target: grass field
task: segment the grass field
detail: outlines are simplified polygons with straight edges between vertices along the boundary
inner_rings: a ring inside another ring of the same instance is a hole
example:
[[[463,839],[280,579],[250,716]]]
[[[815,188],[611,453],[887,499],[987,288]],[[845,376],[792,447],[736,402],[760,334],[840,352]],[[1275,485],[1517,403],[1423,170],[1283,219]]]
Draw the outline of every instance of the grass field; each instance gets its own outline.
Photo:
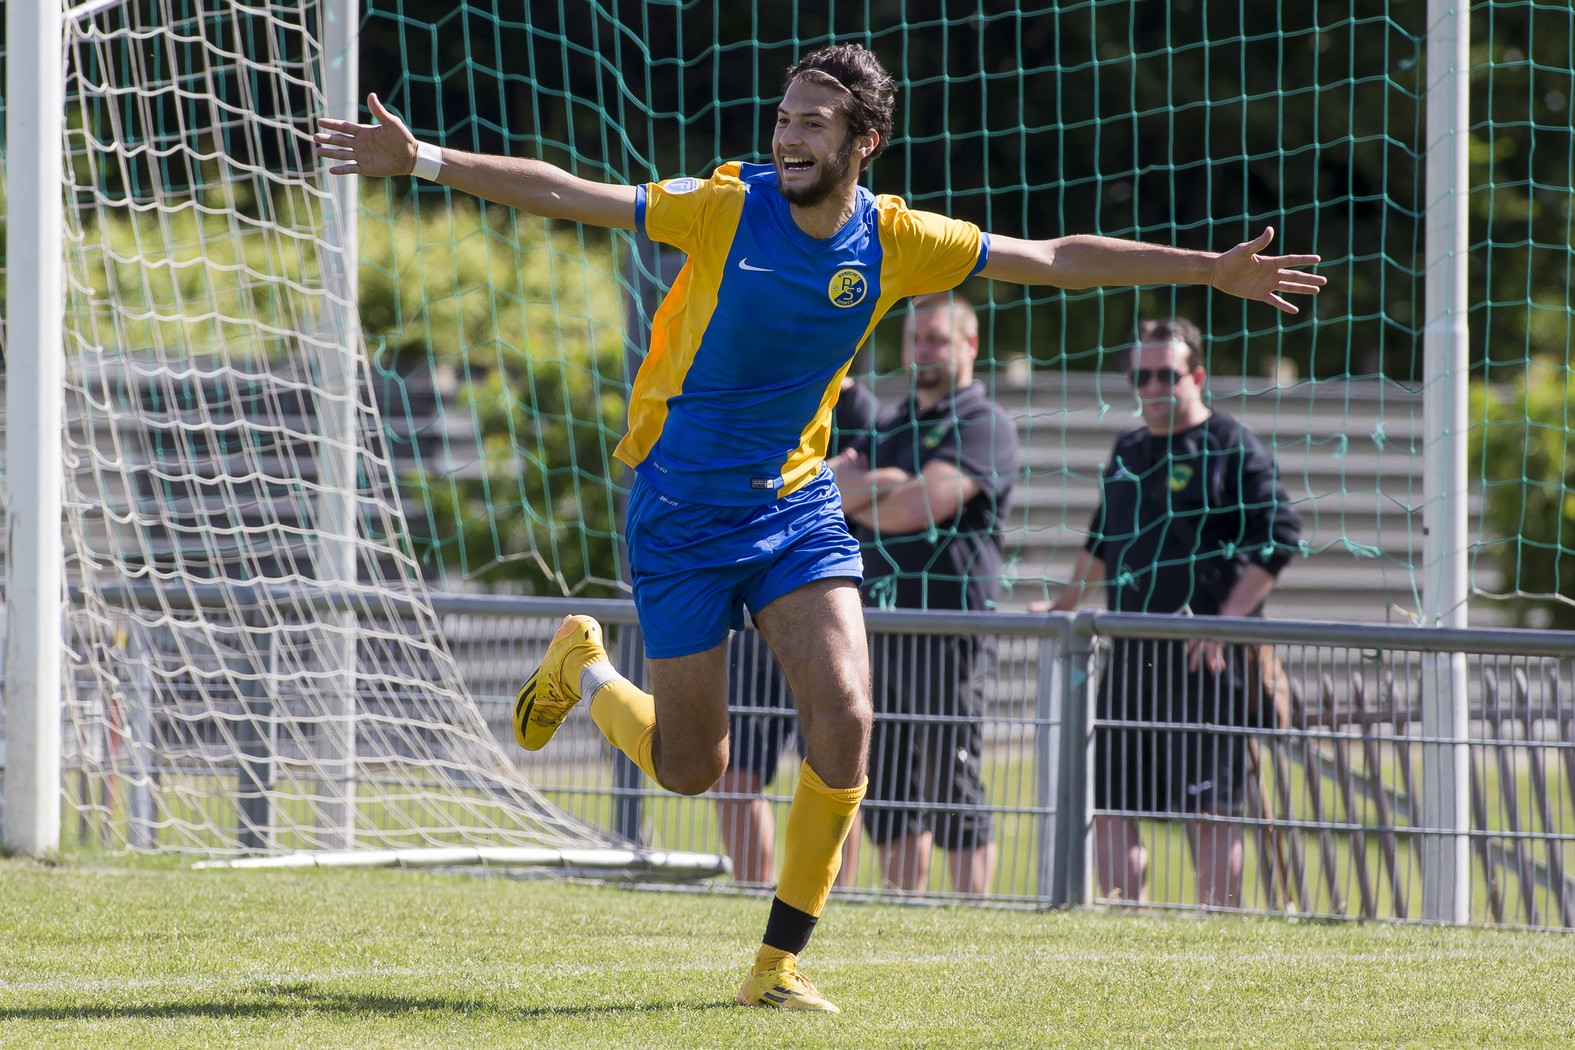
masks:
[[[173,861],[113,860],[55,866],[0,860],[0,1045],[7,1046],[655,1047],[1344,1046],[1568,1046],[1575,1031],[1575,944],[1567,935],[1369,925],[1347,925],[833,903],[805,961],[821,988],[844,1008],[842,1016],[791,1016],[736,1007],[730,1002],[764,920],[765,900],[706,891],[662,893],[543,880],[384,871],[193,871]]]

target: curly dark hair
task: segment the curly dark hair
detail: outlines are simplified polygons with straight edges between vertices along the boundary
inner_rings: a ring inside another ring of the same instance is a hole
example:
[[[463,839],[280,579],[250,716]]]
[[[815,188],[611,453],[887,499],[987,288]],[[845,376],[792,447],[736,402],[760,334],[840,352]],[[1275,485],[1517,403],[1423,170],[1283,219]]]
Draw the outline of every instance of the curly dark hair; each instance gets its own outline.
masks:
[[[839,105],[852,133],[857,136],[874,130],[878,138],[875,149],[864,163],[866,167],[883,153],[891,139],[896,88],[895,81],[873,53],[859,44],[851,43],[827,46],[810,54],[788,69],[782,87],[784,93],[796,80],[842,87],[848,94]]]

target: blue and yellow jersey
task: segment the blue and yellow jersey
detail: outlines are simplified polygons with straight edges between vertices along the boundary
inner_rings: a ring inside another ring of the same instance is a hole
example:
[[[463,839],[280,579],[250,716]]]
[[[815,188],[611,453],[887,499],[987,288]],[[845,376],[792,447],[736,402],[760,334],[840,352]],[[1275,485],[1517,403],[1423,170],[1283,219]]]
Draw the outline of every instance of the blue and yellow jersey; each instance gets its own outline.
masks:
[[[727,163],[707,179],[679,178],[637,188],[637,223],[651,239],[677,247],[689,257],[654,319],[649,351],[632,387],[627,434],[614,453],[669,497],[722,506],[768,502],[799,489],[817,474],[823,463],[839,386],[852,360],[880,319],[903,297],[951,289],[985,266],[989,238],[971,223],[908,208],[900,198],[859,190],[854,215],[831,239],[814,239],[795,226],[770,165]]]

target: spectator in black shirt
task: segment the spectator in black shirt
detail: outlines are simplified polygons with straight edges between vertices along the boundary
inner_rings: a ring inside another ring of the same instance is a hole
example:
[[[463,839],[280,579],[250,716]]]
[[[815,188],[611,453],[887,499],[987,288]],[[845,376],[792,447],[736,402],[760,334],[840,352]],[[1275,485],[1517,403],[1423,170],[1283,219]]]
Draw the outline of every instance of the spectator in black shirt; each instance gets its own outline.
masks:
[[[1020,466],[1014,423],[972,378],[980,331],[974,307],[955,292],[915,298],[904,328],[904,358],[913,382],[913,397],[879,415],[874,434],[832,460],[847,515],[863,550],[866,605],[987,611],[995,606],[1003,560],[1000,525]],[[917,891],[928,885],[931,853],[935,845],[947,851],[953,888],[959,893],[986,894],[993,880],[996,854],[981,767],[984,688],[994,657],[993,638],[878,634],[872,636],[875,712],[864,813],[865,828],[880,854],[883,880],[889,887]]]
[[[1245,425],[1206,406],[1200,332],[1190,321],[1144,320],[1136,330],[1129,374],[1145,425],[1119,435],[1101,475],[1101,500],[1071,581],[1052,602],[1032,603],[1030,610],[1073,610],[1088,589],[1101,586],[1113,611],[1258,617],[1280,571],[1300,545],[1300,517],[1290,505],[1272,455]],[[1245,649],[1209,641],[1163,642],[1116,639],[1100,689],[1098,712],[1101,721],[1175,723],[1189,728],[1174,729],[1101,727],[1096,733],[1095,808],[1112,811],[1095,817],[1096,868],[1103,891],[1133,901],[1147,901],[1147,853],[1140,840],[1137,812],[1183,812],[1196,870],[1197,900],[1205,906],[1239,906],[1244,842],[1239,824],[1207,820],[1208,815],[1236,815],[1244,803],[1247,735],[1217,729],[1250,725],[1245,694]]]

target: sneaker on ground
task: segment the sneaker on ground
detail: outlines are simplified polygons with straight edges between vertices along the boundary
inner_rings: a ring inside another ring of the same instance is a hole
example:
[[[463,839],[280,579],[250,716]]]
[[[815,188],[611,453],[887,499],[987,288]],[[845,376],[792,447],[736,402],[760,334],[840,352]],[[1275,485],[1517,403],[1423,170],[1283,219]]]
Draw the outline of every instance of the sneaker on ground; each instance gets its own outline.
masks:
[[[737,994],[737,1002],[746,1005],[789,1010],[840,1013],[839,1008],[821,995],[810,981],[797,968],[795,957],[790,955],[780,960],[773,968],[750,974]]]

